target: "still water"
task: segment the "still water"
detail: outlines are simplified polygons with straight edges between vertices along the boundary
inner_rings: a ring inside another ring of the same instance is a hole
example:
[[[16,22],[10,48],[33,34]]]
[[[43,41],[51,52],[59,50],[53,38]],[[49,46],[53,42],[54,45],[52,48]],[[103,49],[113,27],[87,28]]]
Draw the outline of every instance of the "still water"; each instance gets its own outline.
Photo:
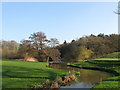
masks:
[[[70,71],[71,70],[75,71],[80,72],[80,76],[78,76],[76,81],[71,82],[70,84],[65,86],[61,86],[61,88],[92,88],[95,84],[96,83],[100,81],[101,80],[103,80],[109,77],[114,76],[108,73],[94,70],[83,69],[71,67],[68,66],[64,63],[60,63],[62,64],[52,64],[51,68],[60,69],[65,69]]]

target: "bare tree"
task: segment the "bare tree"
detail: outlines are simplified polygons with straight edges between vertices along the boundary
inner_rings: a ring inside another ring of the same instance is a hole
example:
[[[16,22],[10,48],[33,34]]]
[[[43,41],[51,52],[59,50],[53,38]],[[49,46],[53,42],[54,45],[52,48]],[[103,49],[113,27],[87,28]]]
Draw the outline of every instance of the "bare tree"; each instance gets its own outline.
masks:
[[[24,58],[28,56],[32,56],[33,54],[32,50],[31,41],[29,40],[22,40],[20,46],[19,47],[18,54],[20,58]]]
[[[36,50],[41,50],[45,47],[46,37],[45,33],[41,32],[37,32],[32,34],[30,34],[32,35],[28,38],[32,40],[31,41],[33,44],[34,48],[38,49]]]
[[[54,47],[59,44],[59,43],[58,39],[54,38],[52,38],[51,37],[50,42],[51,47]]]
[[[13,58],[17,58],[17,53],[19,46],[19,44],[15,41],[14,40],[8,41],[3,40],[3,41],[0,42],[0,50],[2,53],[2,58],[13,59]]]
[[[46,47],[46,43],[47,41],[45,33],[41,32],[37,32],[32,34],[30,34],[32,35],[28,38],[32,40],[31,41],[32,45],[35,50],[35,52],[38,54],[36,55],[39,60],[43,60],[45,58],[45,54],[44,49]]]
[[[118,3],[118,10],[116,11],[113,12],[119,15],[120,15],[120,0]]]
[[[61,54],[58,49],[54,48],[47,47],[46,49],[45,47],[45,53],[47,56],[47,63],[50,57],[51,58],[52,58],[53,61],[60,61],[61,56],[60,58],[60,56]]]

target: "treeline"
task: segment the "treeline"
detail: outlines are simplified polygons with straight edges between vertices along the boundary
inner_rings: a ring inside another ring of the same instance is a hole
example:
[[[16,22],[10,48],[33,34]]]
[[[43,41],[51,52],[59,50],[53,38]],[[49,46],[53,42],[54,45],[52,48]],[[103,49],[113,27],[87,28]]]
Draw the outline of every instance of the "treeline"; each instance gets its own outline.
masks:
[[[4,41],[0,41],[0,53],[2,54],[2,58],[1,56],[0,58],[12,59],[14,59],[18,58],[17,53],[19,48],[19,44],[15,41],[14,40],[8,41],[2,40]]]
[[[45,61],[50,59],[48,58],[52,58],[52,60],[56,61],[60,60],[60,54],[59,50],[54,47],[59,44],[59,41],[55,38],[51,38],[49,41],[46,37],[45,33],[41,32],[37,32],[32,34],[31,34],[28,40],[22,40],[20,44],[18,44],[18,43],[14,41],[15,42],[11,41],[1,41],[0,46],[2,50],[2,58],[9,59],[23,59],[29,57],[33,57],[37,59],[39,61]]]
[[[0,42],[0,52],[2,52],[2,58],[9,59],[23,59],[27,57],[33,57],[39,60],[40,61],[45,61],[50,59],[51,58],[55,61],[61,60],[61,59],[65,61],[74,61],[85,60],[93,58],[97,58],[113,52],[120,52],[120,48],[118,46],[120,43],[120,35],[116,34],[105,35],[103,34],[98,34],[97,36],[92,34],[88,36],[82,37],[77,40],[72,40],[71,43],[67,43],[66,41],[62,44],[59,45],[59,41],[55,38],[51,38],[50,40],[47,39],[45,33],[41,32],[37,32],[32,34],[31,34],[28,40],[22,40],[20,44],[15,41],[6,41],[4,40]]]
[[[64,60],[69,61],[83,60],[87,59],[96,58],[100,57],[113,52],[119,52],[120,50],[119,46],[117,45],[120,45],[120,35],[116,34],[105,35],[100,33],[101,34],[96,35],[98,36],[92,34],[89,36],[82,37],[77,40],[72,40],[71,43],[67,43],[65,40],[64,44],[60,45],[57,47],[61,53],[61,58],[64,58]]]

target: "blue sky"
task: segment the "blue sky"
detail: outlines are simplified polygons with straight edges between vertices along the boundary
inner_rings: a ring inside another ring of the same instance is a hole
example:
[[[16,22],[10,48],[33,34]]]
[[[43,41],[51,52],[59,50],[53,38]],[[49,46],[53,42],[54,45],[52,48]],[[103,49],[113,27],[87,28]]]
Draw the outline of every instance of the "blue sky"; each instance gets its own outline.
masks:
[[[51,2],[33,2],[21,2],[17,3],[9,2],[5,2],[7,3],[3,3],[2,8],[2,38],[5,40],[15,40],[18,42],[19,42],[23,39],[28,39],[28,38],[32,33],[41,31],[45,33],[48,39],[52,38],[56,38],[62,43],[63,43],[65,39],[68,43],[69,42],[74,39],[77,39],[85,35],[95,34],[96,35],[100,33],[110,34],[114,33],[118,33],[118,16],[112,11],[116,11],[117,7],[117,2],[74,2],[76,3],[70,2],[55,2],[57,3]]]

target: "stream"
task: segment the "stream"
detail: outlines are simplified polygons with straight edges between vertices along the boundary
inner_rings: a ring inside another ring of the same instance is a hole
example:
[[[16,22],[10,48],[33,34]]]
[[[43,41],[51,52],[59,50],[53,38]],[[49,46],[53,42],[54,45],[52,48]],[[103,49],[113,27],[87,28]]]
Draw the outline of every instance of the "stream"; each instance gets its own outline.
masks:
[[[70,83],[71,84],[64,86],[59,87],[61,88],[92,88],[95,84],[101,80],[103,80],[109,77],[112,77],[113,75],[102,71],[98,71],[94,70],[83,69],[72,67],[66,65],[66,63],[60,63],[58,64],[52,64],[51,68],[58,69],[62,69],[69,70],[70,73],[71,70],[75,71],[80,72],[80,76],[77,76],[77,81],[74,81]]]

